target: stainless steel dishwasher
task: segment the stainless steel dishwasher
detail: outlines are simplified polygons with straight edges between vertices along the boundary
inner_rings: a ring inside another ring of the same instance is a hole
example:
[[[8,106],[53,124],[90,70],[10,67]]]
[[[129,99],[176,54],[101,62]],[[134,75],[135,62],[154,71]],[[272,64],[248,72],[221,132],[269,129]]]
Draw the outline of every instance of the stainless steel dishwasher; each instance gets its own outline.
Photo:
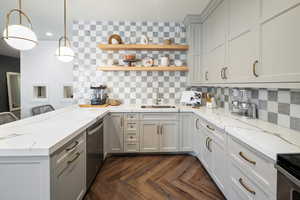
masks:
[[[103,163],[103,156],[104,152],[103,147],[104,146],[103,141],[103,135],[104,127],[103,119],[100,119],[95,123],[88,128],[87,131],[86,156],[86,180],[87,188],[89,188],[92,184],[99,170]]]

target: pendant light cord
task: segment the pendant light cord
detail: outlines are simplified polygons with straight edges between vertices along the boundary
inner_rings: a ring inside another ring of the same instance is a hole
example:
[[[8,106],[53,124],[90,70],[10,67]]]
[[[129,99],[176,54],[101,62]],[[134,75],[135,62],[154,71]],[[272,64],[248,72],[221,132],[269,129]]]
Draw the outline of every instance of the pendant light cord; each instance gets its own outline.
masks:
[[[22,23],[22,16],[20,11],[19,13],[19,21],[21,25]],[[22,4],[21,0],[19,0],[19,10],[22,10]]]
[[[66,39],[67,41],[67,26],[66,23],[67,25],[66,18],[66,8],[67,4],[66,6],[66,0],[64,0],[64,46],[67,46],[66,41],[67,43]]]

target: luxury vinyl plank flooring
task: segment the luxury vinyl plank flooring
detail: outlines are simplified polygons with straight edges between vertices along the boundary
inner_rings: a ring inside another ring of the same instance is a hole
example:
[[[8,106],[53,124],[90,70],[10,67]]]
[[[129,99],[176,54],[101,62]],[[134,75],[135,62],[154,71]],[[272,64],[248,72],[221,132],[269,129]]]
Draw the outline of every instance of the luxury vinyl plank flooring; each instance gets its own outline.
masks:
[[[88,192],[84,200],[226,200],[197,159],[191,156],[185,155],[148,155],[146,156],[120,157],[114,157],[107,159],[90,190]]]

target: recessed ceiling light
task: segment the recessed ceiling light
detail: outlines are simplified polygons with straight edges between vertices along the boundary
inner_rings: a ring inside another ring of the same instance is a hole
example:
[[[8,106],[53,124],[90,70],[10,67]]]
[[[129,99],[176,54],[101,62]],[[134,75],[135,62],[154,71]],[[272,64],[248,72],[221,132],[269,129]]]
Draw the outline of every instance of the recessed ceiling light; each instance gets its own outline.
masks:
[[[53,36],[53,33],[49,32],[46,32],[46,36],[51,37]]]

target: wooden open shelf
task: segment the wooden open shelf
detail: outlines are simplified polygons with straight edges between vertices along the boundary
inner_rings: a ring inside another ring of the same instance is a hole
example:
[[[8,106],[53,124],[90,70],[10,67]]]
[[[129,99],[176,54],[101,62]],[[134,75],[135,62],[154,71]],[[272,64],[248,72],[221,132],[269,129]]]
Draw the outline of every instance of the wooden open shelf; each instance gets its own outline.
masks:
[[[174,66],[165,67],[161,66],[149,67],[137,66],[133,67],[119,66],[112,66],[108,67],[97,67],[97,70],[102,71],[186,71],[184,72],[188,71],[188,67],[186,66],[182,66],[178,67]]]
[[[139,44],[99,44],[98,47],[103,50],[116,50],[114,51],[123,50],[147,50],[164,51],[186,51],[189,49],[188,45],[169,45],[151,44],[147,45]]]

